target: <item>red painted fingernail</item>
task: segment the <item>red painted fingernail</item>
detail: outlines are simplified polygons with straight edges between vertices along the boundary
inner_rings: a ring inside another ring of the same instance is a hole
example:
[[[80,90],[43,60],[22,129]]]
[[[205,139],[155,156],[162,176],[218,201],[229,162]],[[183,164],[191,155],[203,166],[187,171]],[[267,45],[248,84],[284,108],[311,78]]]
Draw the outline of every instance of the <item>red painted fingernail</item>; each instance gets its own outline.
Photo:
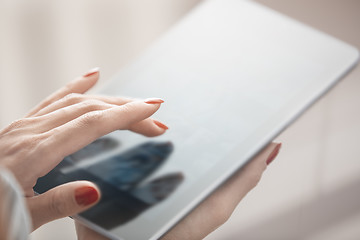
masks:
[[[99,72],[99,67],[96,67],[90,70],[86,73],[82,76],[84,77],[88,77],[93,75]]]
[[[145,99],[144,102],[150,104],[156,104],[163,103],[164,101],[163,99],[159,98],[147,98],[149,99]]]
[[[153,120],[156,125],[161,128],[167,130],[169,129],[168,126],[167,126],[161,122],[157,120]]]
[[[82,187],[75,190],[75,197],[76,201],[79,205],[86,206],[91,204],[97,201],[99,197],[99,195],[96,189],[92,187],[88,186],[84,187]]]
[[[282,144],[280,143],[279,142],[269,156],[266,162],[267,166],[268,165],[275,159],[278,154]]]

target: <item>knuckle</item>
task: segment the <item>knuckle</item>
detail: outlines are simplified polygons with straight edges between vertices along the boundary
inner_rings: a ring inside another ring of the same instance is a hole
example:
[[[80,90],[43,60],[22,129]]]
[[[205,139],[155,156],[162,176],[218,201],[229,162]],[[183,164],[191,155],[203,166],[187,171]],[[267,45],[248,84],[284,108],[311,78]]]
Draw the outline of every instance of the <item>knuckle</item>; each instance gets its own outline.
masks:
[[[131,104],[125,104],[121,106],[121,111],[125,114],[130,114],[132,110],[132,108],[133,108]]]
[[[124,104],[125,104],[137,101],[141,101],[141,99],[140,98],[136,98],[130,97],[126,96],[128,97],[121,97],[121,99],[123,103]]]
[[[258,171],[254,172],[256,171],[250,173],[248,179],[247,177],[249,185],[252,188],[256,187],[260,180],[262,175],[262,172]]]
[[[127,129],[134,125],[139,119],[139,115],[142,115],[143,113],[143,112],[137,111],[136,106],[135,108],[133,104],[126,104],[121,106],[121,115],[125,117],[122,118],[123,124],[123,128],[121,129]]]
[[[96,123],[97,123],[103,119],[103,112],[101,111],[91,111],[93,112],[89,112],[83,115],[82,114],[81,120],[81,124],[84,125],[92,125]]]
[[[20,119],[13,121],[6,129],[9,131],[21,128],[25,126],[26,124],[26,120],[24,119]]]
[[[48,97],[49,98],[47,98],[41,102],[39,106],[40,106],[39,112],[41,110],[47,106],[53,103],[53,99]]]
[[[140,107],[137,103],[130,103],[119,106],[121,107],[121,112],[131,123],[135,118],[136,120],[136,116],[140,115],[147,114],[148,109]]]
[[[35,122],[36,124],[36,119],[34,118],[24,118],[16,120],[11,123],[1,131],[2,134],[12,132],[16,132],[23,131],[25,128],[34,126]]]
[[[62,100],[67,103],[70,104],[74,104],[79,102],[83,99],[83,95],[78,93],[71,93],[67,95],[66,95]]]
[[[20,143],[24,149],[25,148],[31,149],[36,145],[37,145],[39,139],[35,136],[28,136],[30,137],[23,138],[23,139]]]
[[[91,111],[100,110],[104,109],[106,105],[102,102],[98,100],[90,99],[92,100],[87,100],[82,103],[82,108],[83,108],[87,111]]]
[[[216,228],[222,225],[226,222],[227,222],[230,217],[231,214],[226,210],[226,208],[224,209],[220,209],[222,210],[218,211],[216,216],[214,216],[214,220],[215,218],[216,220],[214,223],[214,227]]]
[[[215,227],[218,227],[222,225],[228,221],[231,215],[231,213],[226,209],[224,209],[224,210],[220,212],[218,221],[217,222],[217,226]]]
[[[70,81],[72,82],[68,82],[64,87],[65,90],[70,91],[72,90],[75,84],[74,85],[74,81]]]
[[[49,209],[50,207],[50,212],[54,213],[57,216],[61,216],[66,214],[69,207],[66,200],[65,202],[64,200],[64,196],[60,191],[56,191],[51,195]]]
[[[210,217],[215,220],[214,223],[214,228],[216,228],[220,226],[225,223],[229,219],[231,215],[233,210],[228,204],[224,204],[224,201],[223,196],[219,195],[215,195],[217,196],[212,197],[211,202],[211,208],[209,208],[210,212],[209,213]]]

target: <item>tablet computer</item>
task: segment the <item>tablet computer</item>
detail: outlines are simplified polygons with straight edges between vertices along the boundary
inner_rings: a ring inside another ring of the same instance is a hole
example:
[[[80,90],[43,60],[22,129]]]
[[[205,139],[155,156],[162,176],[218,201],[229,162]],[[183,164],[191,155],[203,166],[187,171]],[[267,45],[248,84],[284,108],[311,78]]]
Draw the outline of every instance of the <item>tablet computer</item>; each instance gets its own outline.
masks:
[[[154,116],[172,127],[166,134],[151,139],[128,131],[114,132],[97,140],[78,152],[67,157],[51,172],[38,180],[35,190],[40,193],[66,182],[83,179],[95,182],[102,191],[102,198],[98,204],[75,217],[90,227],[113,239],[157,239],[168,230],[272,140],[312,104],[324,94],[356,64],[359,57],[357,50],[349,45],[253,2],[240,0],[209,0],[203,2],[133,63],[126,67],[103,88],[102,94],[130,96],[138,98],[161,97],[167,101]]]

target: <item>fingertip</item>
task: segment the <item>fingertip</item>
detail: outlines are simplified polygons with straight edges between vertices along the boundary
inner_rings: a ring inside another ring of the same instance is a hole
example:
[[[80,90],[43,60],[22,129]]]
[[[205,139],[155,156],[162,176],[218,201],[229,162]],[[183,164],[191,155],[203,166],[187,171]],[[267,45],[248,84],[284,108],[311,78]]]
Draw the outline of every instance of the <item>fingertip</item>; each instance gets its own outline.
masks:
[[[163,123],[157,120],[153,120],[153,121],[155,124],[157,126],[162,129],[166,131],[167,129],[168,131],[169,127]]]
[[[96,67],[91,69],[86,73],[82,75],[84,76],[82,77],[87,78],[91,76],[97,76],[95,75],[99,76],[99,74],[100,68],[98,67]]]
[[[279,152],[281,145],[280,143],[275,142],[271,142],[249,162],[246,167],[248,168],[261,169],[263,172],[269,164],[274,160]]]
[[[95,204],[99,201],[101,197],[101,193],[97,185],[91,182],[85,181],[79,181],[79,186],[75,189],[74,194],[75,199],[78,205],[83,207],[87,207]]]
[[[129,130],[143,135],[147,137],[155,137],[164,134],[166,131],[166,129],[162,128],[155,124],[154,120],[150,118],[148,118],[131,126]]]
[[[96,204],[100,199],[100,192],[98,187],[93,183],[86,181],[76,181],[63,184],[49,190],[35,197],[27,198],[27,202],[32,220],[34,230],[47,222],[67,216],[71,216],[82,212]]]
[[[76,201],[79,206],[88,206],[93,204],[98,201],[99,197],[98,191],[94,188],[89,186],[82,186],[84,187],[77,188],[75,191],[75,197]]]
[[[144,100],[145,103],[150,104],[160,104],[164,103],[164,100],[161,98],[148,98]]]
[[[278,154],[282,145],[282,143],[271,143],[272,147],[273,147],[271,152],[270,153],[267,158],[266,163],[268,165],[272,162],[274,161]]]
[[[61,90],[65,94],[61,94],[64,96],[70,93],[80,93],[82,94],[86,92],[90,89],[96,84],[99,79],[99,72],[94,72],[93,74],[86,77],[84,76],[86,75],[81,76],[70,82],[66,85],[65,91]]]
[[[149,131],[149,132],[142,134],[145,135],[147,137],[154,137],[159,136],[165,133],[167,131],[163,129],[157,127],[158,129],[154,131]]]
[[[87,73],[76,79],[71,83],[70,84],[70,92],[79,93],[84,93],[88,91],[90,89],[98,82],[100,74],[99,72],[99,68],[94,68]]]
[[[139,101],[135,101],[127,103],[119,107],[123,107],[126,109],[131,109],[134,119],[132,119],[136,122],[138,122],[148,118],[158,111],[161,106],[161,103],[155,103],[149,104],[145,102],[142,100],[137,100]]]

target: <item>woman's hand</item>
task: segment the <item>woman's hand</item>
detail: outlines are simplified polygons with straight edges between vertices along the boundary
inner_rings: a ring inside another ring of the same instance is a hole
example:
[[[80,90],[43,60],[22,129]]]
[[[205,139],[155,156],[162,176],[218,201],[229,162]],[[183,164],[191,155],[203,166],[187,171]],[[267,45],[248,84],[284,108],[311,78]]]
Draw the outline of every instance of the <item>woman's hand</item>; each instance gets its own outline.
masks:
[[[272,162],[278,154],[281,144],[275,143],[271,143],[244,167],[213,193],[196,208],[167,233],[161,238],[164,240],[170,240],[185,239],[189,240],[202,239],[228,220],[235,208],[250,190],[256,186],[260,179],[268,164]],[[76,222],[76,229],[79,240],[106,240],[107,238],[86,227],[80,223]]]
[[[34,229],[49,221],[62,217],[76,214],[95,204],[99,200],[100,193],[96,186],[89,182],[81,181],[64,184],[38,196],[34,196],[33,188],[38,178],[44,176],[56,166],[66,156],[74,153],[103,135],[119,129],[128,129],[149,136],[156,136],[165,132],[167,127],[158,121],[148,118],[158,110],[163,100],[157,99],[138,100],[114,97],[82,95],[95,84],[99,76],[99,70],[95,69],[72,82],[50,96],[37,106],[24,118],[14,122],[0,132],[0,164],[9,169],[17,179],[24,192],[31,216]]]

